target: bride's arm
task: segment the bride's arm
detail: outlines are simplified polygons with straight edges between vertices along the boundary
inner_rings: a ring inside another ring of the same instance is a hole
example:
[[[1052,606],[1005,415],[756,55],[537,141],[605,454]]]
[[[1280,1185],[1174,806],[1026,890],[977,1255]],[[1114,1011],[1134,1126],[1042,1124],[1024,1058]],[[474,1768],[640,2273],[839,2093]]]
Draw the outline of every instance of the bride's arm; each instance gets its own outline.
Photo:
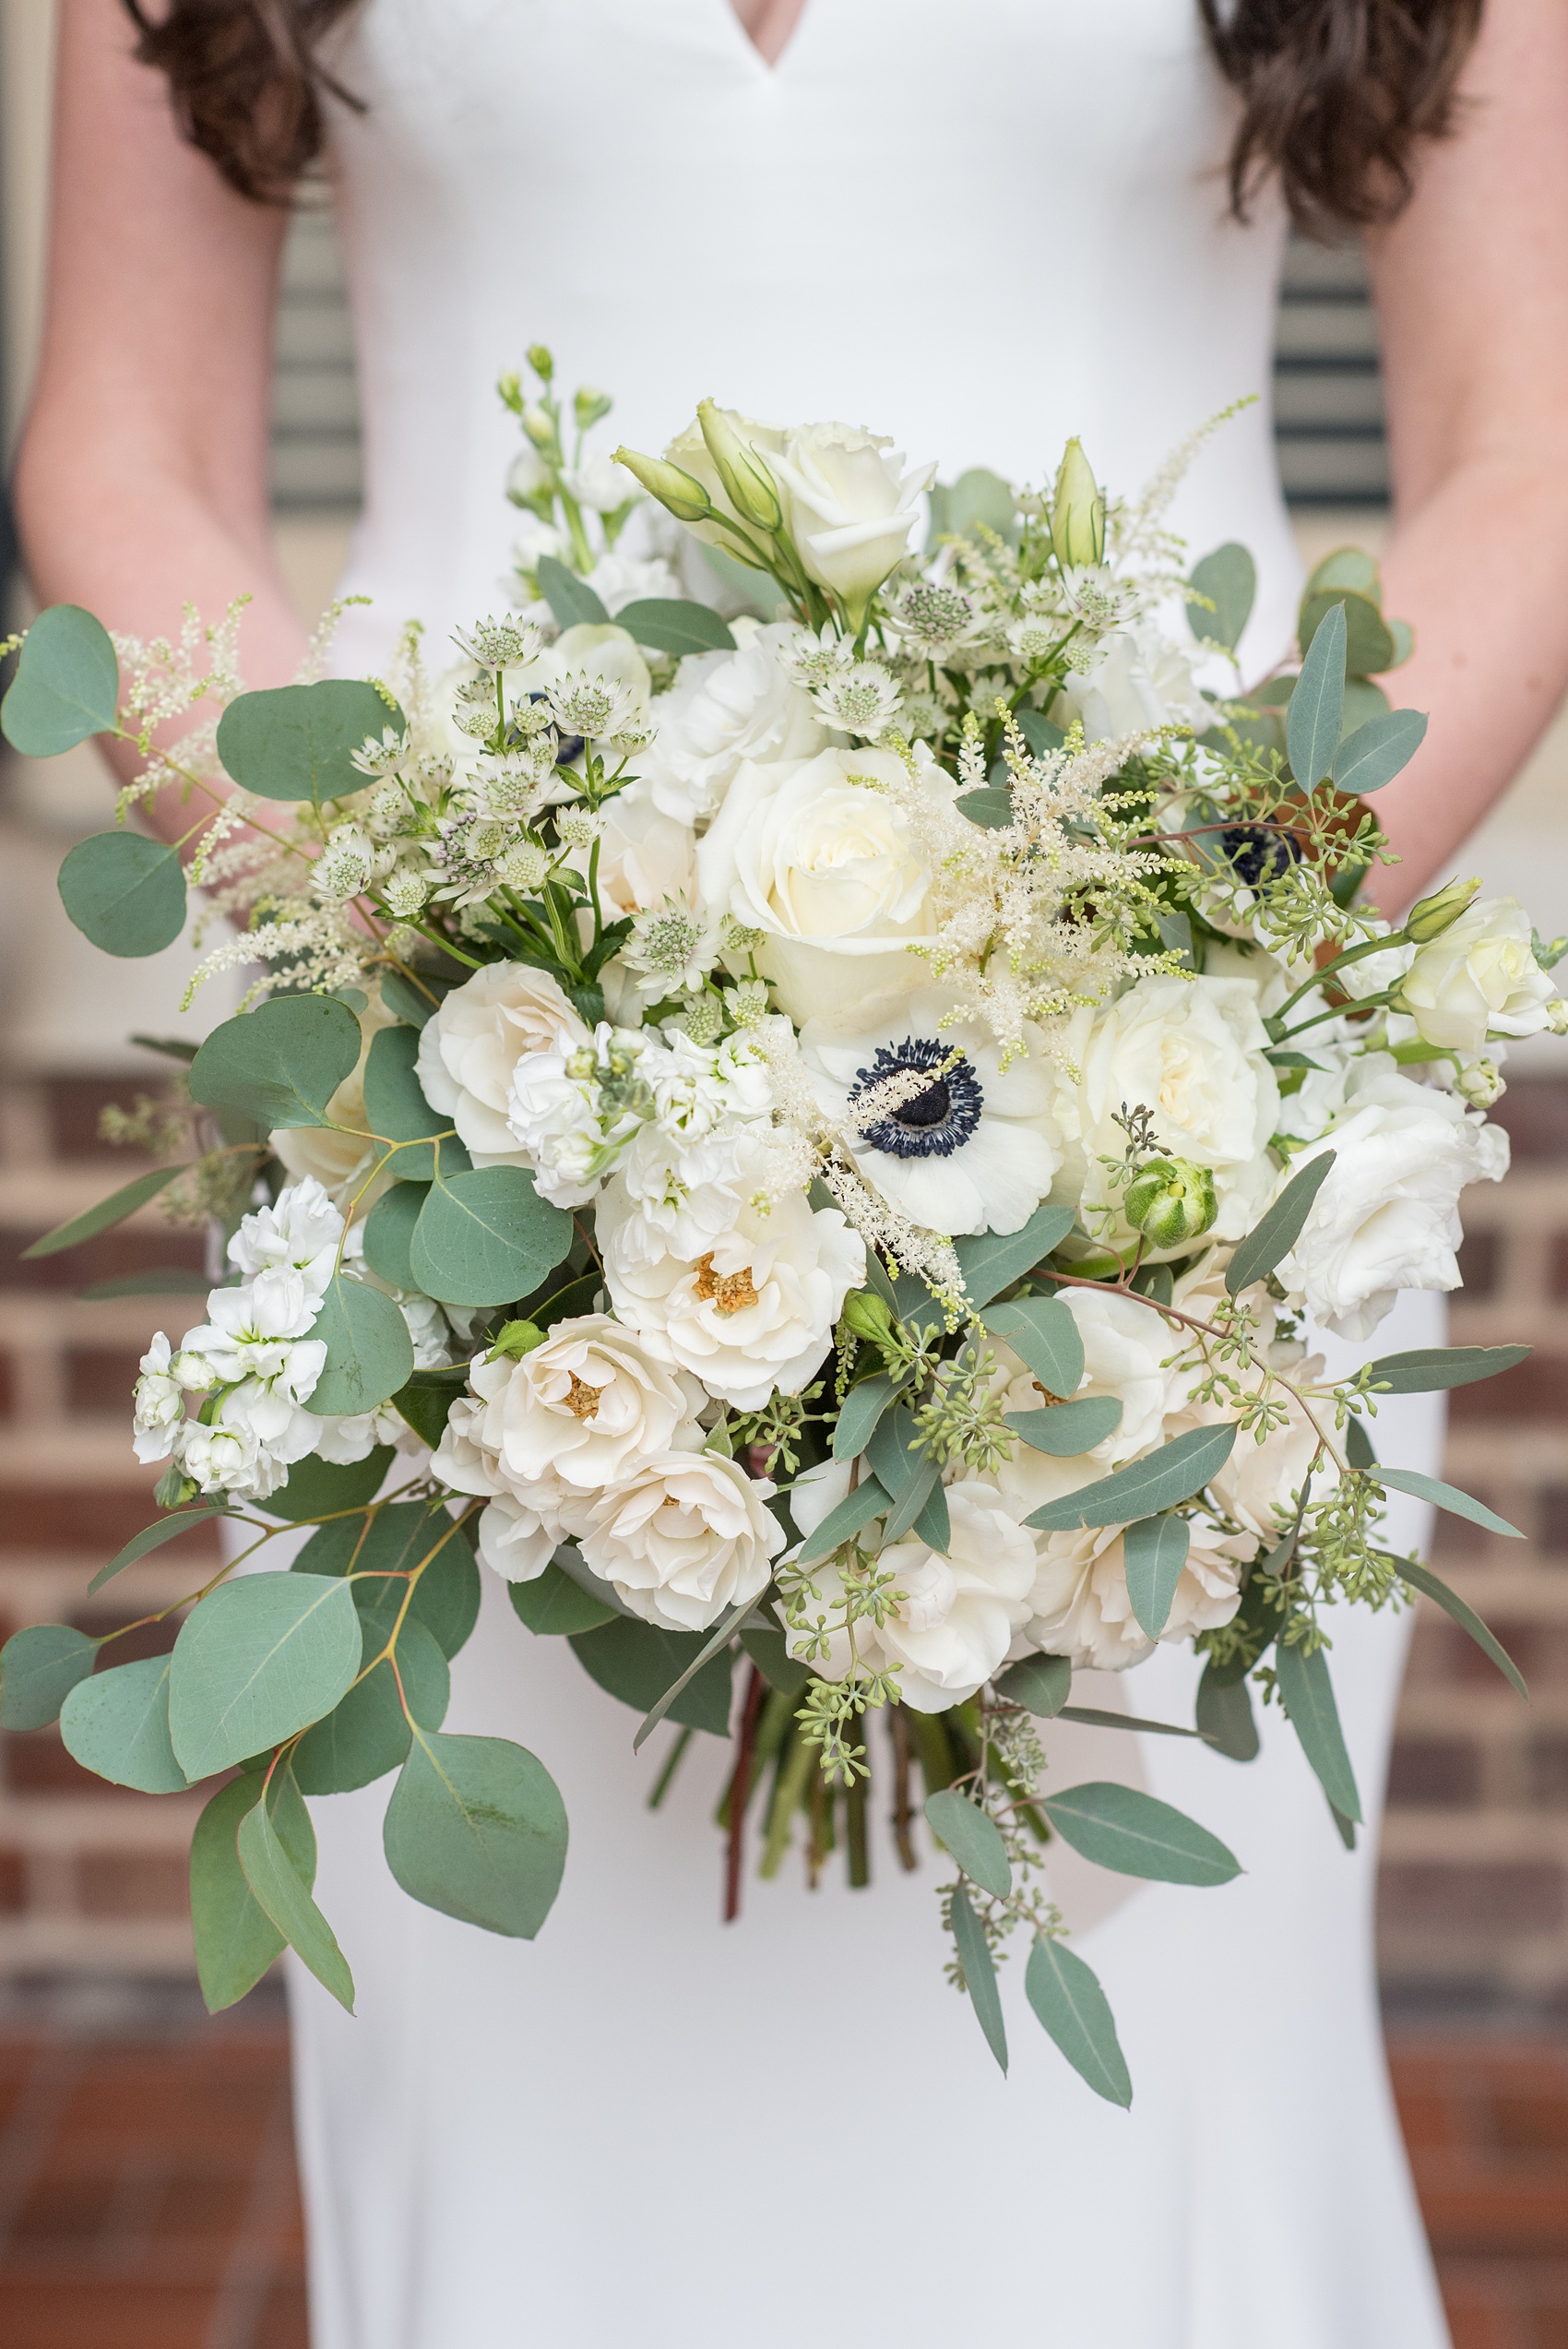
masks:
[[[240,638],[244,673],[250,686],[287,682],[303,650],[304,632],[286,596],[269,538],[267,475],[273,321],[286,211],[242,199],[176,131],[162,77],[134,62],[131,28],[117,0],[63,0],[60,14],[48,308],[40,373],[19,454],[15,494],[28,571],[42,603],[70,600],[94,611],[110,627],[145,637],[176,633],[187,601],[213,620],[242,592],[254,595]],[[170,818],[182,830],[192,818],[174,808]]]
[[[1395,520],[1383,565],[1387,609],[1415,623],[1417,653],[1389,682],[1398,703],[1431,711],[1429,740],[1408,769],[1379,795],[1374,807],[1404,862],[1381,875],[1373,893],[1393,912],[1431,880],[1458,869],[1462,843],[1513,777],[1556,708],[1568,680],[1568,10],[1560,0],[1490,0],[1455,137],[1423,151],[1416,196],[1400,221],[1367,239],[1384,349]]]

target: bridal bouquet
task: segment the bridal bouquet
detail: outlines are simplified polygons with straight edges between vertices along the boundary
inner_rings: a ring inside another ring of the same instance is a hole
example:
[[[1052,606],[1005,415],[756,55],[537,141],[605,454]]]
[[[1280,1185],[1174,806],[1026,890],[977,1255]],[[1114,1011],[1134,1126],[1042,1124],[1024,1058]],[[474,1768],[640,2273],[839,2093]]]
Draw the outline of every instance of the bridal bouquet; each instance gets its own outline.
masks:
[[[730,1740],[725,1907],[735,1913],[749,1818],[769,1878],[795,1843],[813,1880],[833,1850],[867,1883],[873,1783],[910,1868],[921,1819],[947,1860],[953,1973],[1005,2066],[996,1963],[1021,1927],[1030,2007],[1091,2088],[1123,2104],[1132,2093],[1111,2015],[1048,1895],[1053,1838],[1108,1868],[1206,1888],[1240,1864],[1200,1823],[1117,1783],[1040,1787],[1054,1718],[1195,1735],[1234,1763],[1256,1754],[1255,1699],[1288,1714],[1348,1844],[1361,1811],[1331,1687],[1334,1609],[1432,1596],[1521,1687],[1515,1666],[1461,1600],[1381,1534],[1389,1491],[1511,1531],[1479,1502],[1378,1456],[1380,1400],[1488,1377],[1524,1348],[1394,1353],[1331,1377],[1313,1332],[1371,1340],[1402,1288],[1455,1288],[1461,1190],[1505,1171],[1506,1137],[1486,1122],[1507,1040],[1565,1025],[1543,948],[1516,907],[1453,883],[1392,927],[1356,898],[1384,846],[1370,806],[1425,731],[1372,684],[1408,649],[1365,556],[1332,555],[1301,603],[1299,665],[1244,698],[1234,656],[1253,597],[1249,556],[1227,545],[1187,572],[1164,519],[1176,464],[1136,502],[1108,498],[1075,441],[1047,492],[970,472],[949,488],[842,424],[774,430],[707,403],[663,458],[584,456],[608,399],[580,392],[569,415],[538,350],[532,391],[503,384],[525,435],[510,492],[528,518],[504,617],[477,620],[433,675],[411,626],[387,672],[241,690],[236,621],[143,647],[61,605],[28,631],[3,716],[12,744],[45,755],[101,733],[144,753],[117,828],[73,849],[59,879],[71,920],[113,955],[154,953],[182,931],[189,875],[241,927],[207,965],[262,967],[244,1011],[176,1056],[180,1091],[120,1124],[169,1158],[30,1251],[70,1247],[160,1194],[216,1234],[204,1319],[144,1356],[134,1427],[162,1513],[91,1584],[210,1518],[222,1520],[230,1562],[188,1600],[171,1654],[115,1665],[113,1643],[64,1625],[18,1632],[0,1663],[0,1719],[61,1732],[88,1769],[151,1792],[216,1782],[192,1846],[196,1947],[209,2004],[240,1998],[286,1943],[348,2005],[350,1970],[315,1901],[310,1798],[396,1774],[385,1817],[387,1864],[414,1898],[497,1933],[533,1937],[563,1878],[568,1821],[544,1762],[509,1741],[445,1733],[449,1661],[475,1628],[482,1568],[505,1579],[516,1614],[666,1739],[656,1806],[694,1733]],[[1074,1707],[1073,1672],[1134,1668],[1166,1641],[1205,1659],[1191,1724]],[[184,843],[123,828],[128,806],[195,800]],[[253,1570],[292,1531],[286,1570]]]

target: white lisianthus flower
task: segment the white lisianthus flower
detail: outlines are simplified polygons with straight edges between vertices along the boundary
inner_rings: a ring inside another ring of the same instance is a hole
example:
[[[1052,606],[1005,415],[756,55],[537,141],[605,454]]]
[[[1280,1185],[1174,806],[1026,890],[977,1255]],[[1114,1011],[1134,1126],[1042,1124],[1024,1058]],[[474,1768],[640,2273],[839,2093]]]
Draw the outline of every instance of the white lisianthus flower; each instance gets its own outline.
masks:
[[[1011,1651],[1015,1658],[1037,1651],[1064,1656],[1077,1668],[1121,1672],[1142,1662],[1155,1648],[1133,1611],[1126,1582],[1123,1526],[1038,1534],[1039,1563],[1028,1598],[1028,1618]],[[1179,1580],[1160,1644],[1178,1642],[1230,1621],[1240,1604],[1241,1572],[1258,1546],[1251,1536],[1226,1536],[1194,1521],[1187,1562]]]
[[[780,1008],[798,1022],[874,991],[918,984],[924,972],[905,946],[934,943],[930,927],[931,876],[899,796],[909,786],[904,764],[890,752],[826,750],[808,761],[743,764],[697,854],[698,885],[704,903],[764,934],[756,964],[772,980]],[[952,798],[954,787],[929,758],[920,770],[920,785],[933,800]]]
[[[917,1711],[932,1713],[968,1700],[1000,1668],[1027,1616],[1036,1568],[1033,1537],[1013,1520],[994,1489],[975,1480],[960,1480],[946,1488],[951,1532],[948,1554],[942,1557],[912,1535],[883,1550],[878,1565],[895,1577],[893,1603],[885,1623],[858,1622],[855,1636],[861,1660],[872,1669],[897,1669],[901,1700]],[[800,1478],[790,1494],[791,1517],[807,1537],[849,1490],[849,1463],[828,1462]],[[843,1580],[831,1559],[809,1569],[808,1617],[831,1616],[843,1601]],[[829,1632],[827,1654],[813,1664],[825,1677],[840,1678],[852,1668],[848,1637],[841,1629]],[[790,1644],[803,1658],[808,1636],[796,1633]]]
[[[765,1504],[776,1488],[767,1481],[749,1478],[736,1461],[699,1450],[676,1450],[640,1457],[624,1478],[588,1500],[569,1499],[563,1517],[591,1571],[608,1583],[632,1613],[661,1628],[684,1633],[707,1629],[731,1608],[762,1593],[771,1578],[771,1561],[785,1545],[785,1532]]]
[[[803,1193],[790,1194],[765,1213],[746,1204],[738,1207],[733,1222],[695,1256],[651,1250],[647,1243],[658,1236],[618,1184],[606,1192],[596,1220],[606,1280],[618,1317],[641,1333],[649,1347],[700,1379],[707,1393],[743,1410],[759,1409],[775,1390],[792,1396],[806,1385],[832,1349],[833,1333],[847,1294],[865,1282],[865,1244],[836,1209],[813,1211]]]
[[[939,1025],[951,1002],[946,989],[927,986],[912,996],[897,992],[808,1019],[801,1033],[801,1051],[826,1109],[849,1127],[854,1162],[864,1177],[914,1223],[948,1235],[1019,1230],[1049,1193],[1063,1153],[1052,1115],[1054,1071],[1039,1058],[1021,1057],[1004,1068],[1002,1050],[988,1030],[974,1024]]]
[[[1547,1007],[1557,994],[1553,982],[1536,961],[1529,920],[1516,901],[1508,898],[1475,904],[1430,943],[1418,947],[1395,998],[1426,1043],[1467,1054],[1479,1054],[1490,1031],[1515,1038],[1537,1033],[1547,1025]]]
[[[337,1249],[344,1230],[343,1217],[317,1179],[310,1175],[283,1190],[275,1204],[245,1215],[228,1245],[228,1259],[243,1275],[253,1276],[276,1268],[291,1268],[300,1274],[304,1290],[313,1300],[320,1300],[332,1276]]]
[[[719,809],[742,763],[811,758],[826,743],[826,731],[787,664],[796,630],[791,623],[764,625],[742,617],[731,625],[738,649],[687,655],[679,663],[674,686],[653,704],[654,738],[638,760],[640,782],[663,814],[684,825],[705,825]]]
[[[298,1183],[314,1178],[335,1208],[346,1211],[353,1202],[355,1212],[362,1218],[396,1177],[391,1170],[366,1183],[379,1152],[377,1145],[364,1138],[367,1124],[363,1091],[365,1067],[373,1039],[384,1028],[398,1023],[374,989],[359,1015],[362,1044],[355,1067],[329,1097],[326,1112],[330,1127],[277,1128],[269,1137],[270,1149]]]
[[[1064,1057],[1079,1073],[1060,1082],[1055,1114],[1070,1152],[1052,1195],[1080,1202],[1090,1232],[1127,1236],[1101,1159],[1122,1160],[1127,1137],[1115,1119],[1123,1107],[1141,1105],[1150,1111],[1158,1145],[1213,1172],[1218,1209],[1213,1238],[1234,1241],[1250,1229],[1277,1186],[1277,1172],[1266,1150],[1280,1113],[1277,1076],[1264,1055],[1268,1042],[1254,984],[1247,979],[1168,976],[1142,979],[1108,1008],[1076,1012],[1066,1031]]]
[[[487,964],[447,996],[421,1032],[415,1072],[430,1106],[450,1118],[477,1166],[529,1164],[529,1160],[508,1126],[506,1113],[514,1071],[524,1055],[556,1050],[564,1037],[566,1051],[590,1043],[590,1032],[552,977],[529,965],[506,962]]]
[[[1472,1181],[1500,1181],[1510,1164],[1508,1135],[1467,1110],[1456,1095],[1410,1080],[1383,1054],[1366,1055],[1351,1074],[1344,1113],[1317,1149],[1305,1150],[1292,1164],[1291,1173],[1330,1147],[1337,1161],[1320,1188],[1296,1246],[1277,1269],[1286,1288],[1304,1295],[1309,1312],[1323,1329],[1356,1341],[1369,1338],[1404,1289],[1453,1290],[1458,1286],[1459,1194]]]
[[[650,1097],[639,1071],[643,1040],[635,1032],[603,1022],[581,1043],[568,1030],[560,1030],[552,1048],[524,1055],[514,1067],[507,1103],[507,1127],[520,1149],[521,1162],[532,1167],[539,1194],[559,1207],[571,1208],[589,1202],[643,1123]]]
[[[1195,645],[1190,650],[1166,636],[1153,620],[1144,620],[1131,628],[1119,628],[1102,639],[1082,670],[1070,672],[1053,712],[1058,724],[1081,720],[1089,743],[1168,725],[1190,726],[1201,733],[1213,723],[1213,711],[1197,688],[1193,672],[1203,656]]]
[[[903,557],[920,514],[919,501],[935,477],[935,462],[905,471],[903,456],[890,456],[891,440],[843,423],[823,423],[796,428],[789,435],[784,449],[768,457],[769,469],[783,495],[784,519],[808,575],[858,610]]]
[[[134,1451],[138,1461],[148,1465],[169,1458],[174,1449],[176,1434],[185,1418],[185,1387],[171,1370],[172,1352],[169,1338],[159,1330],[140,1361],[140,1374],[134,1389]]]

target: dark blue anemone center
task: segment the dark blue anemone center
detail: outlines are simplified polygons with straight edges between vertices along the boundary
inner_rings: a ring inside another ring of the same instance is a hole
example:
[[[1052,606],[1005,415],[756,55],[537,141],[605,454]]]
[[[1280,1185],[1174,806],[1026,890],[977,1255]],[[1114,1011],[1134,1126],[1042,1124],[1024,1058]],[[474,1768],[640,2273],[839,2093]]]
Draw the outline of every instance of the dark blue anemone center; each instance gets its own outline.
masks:
[[[905,1159],[951,1154],[973,1134],[980,1120],[984,1097],[977,1073],[966,1055],[953,1055],[953,1047],[934,1039],[908,1037],[897,1046],[878,1046],[872,1067],[860,1069],[849,1100],[851,1108],[869,1090],[905,1071],[941,1070],[932,1082],[894,1110],[873,1117],[858,1128],[862,1138],[871,1147]]]

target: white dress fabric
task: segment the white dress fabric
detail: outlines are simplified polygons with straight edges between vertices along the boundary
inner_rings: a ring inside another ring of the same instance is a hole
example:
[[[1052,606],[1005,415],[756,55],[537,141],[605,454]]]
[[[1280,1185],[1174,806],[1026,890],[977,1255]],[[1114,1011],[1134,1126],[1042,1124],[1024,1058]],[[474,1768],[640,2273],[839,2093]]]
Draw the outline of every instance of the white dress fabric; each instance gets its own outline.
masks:
[[[386,1874],[378,1832],[389,1783],[316,1804],[320,1898],[356,1973],[354,2020],[296,1968],[291,1981],[315,2349],[782,2349],[825,2321],[863,2349],[964,2341],[980,2329],[1043,2349],[1439,2349],[1446,2336],[1389,2098],[1373,1997],[1374,1829],[1348,1856],[1290,1732],[1270,1712],[1259,1761],[1241,1768],[1185,1742],[1080,1731],[1051,1740],[1056,1776],[1124,1775],[1191,1812],[1231,1844],[1246,1873],[1218,1892],[1063,1876],[1059,1890],[1114,2007],[1136,2091],[1130,2115],[1099,2103],[1066,2067],[1022,2000],[1022,1950],[1003,1974],[1013,2067],[1004,2081],[943,1968],[934,1862],[900,1873],[885,1830],[889,1774],[876,1780],[873,1887],[804,1889],[798,1851],[771,1885],[748,1875],[740,1923],[719,1923],[721,1848],[711,1817],[727,1752],[699,1737],[658,1814],[645,1807],[664,1738],[633,1759],[634,1714],[594,1687],[563,1642],[530,1638],[489,1575],[480,1628],[455,1667],[449,1729],[517,1738],[555,1774],[572,1822],[564,1890],[536,1944],[482,1935],[407,1900]],[[1188,0],[811,0],[778,69],[763,65],[724,0],[369,0],[339,68],[369,111],[338,121],[337,167],[359,340],[369,489],[346,590],[374,596],[340,639],[342,666],[377,661],[406,615],[444,631],[502,603],[515,516],[500,494],[517,433],[492,388],[535,340],[552,345],[565,385],[603,384],[629,443],[657,450],[707,394],[766,417],[863,422],[951,477],[974,463],[1040,483],[1077,431],[1102,478],[1134,488],[1192,428],[1243,393],[1260,398],[1196,462],[1175,509],[1195,554],[1239,537],[1258,555],[1262,588],[1247,650],[1261,669],[1288,641],[1299,580],[1271,454],[1266,383],[1282,220],[1268,200],[1246,231],[1226,220],[1221,166],[1233,115]],[[1408,1618],[1335,1623],[1334,1678],[1368,1813],[1380,1798]],[[1114,1690],[1140,1713],[1189,1721],[1196,1672],[1187,1652],[1166,1650]],[[1434,1467],[1442,1413],[1424,1397],[1384,1406],[1384,1456]],[[1381,1349],[1437,1340],[1439,1301],[1411,1298],[1379,1336]]]

